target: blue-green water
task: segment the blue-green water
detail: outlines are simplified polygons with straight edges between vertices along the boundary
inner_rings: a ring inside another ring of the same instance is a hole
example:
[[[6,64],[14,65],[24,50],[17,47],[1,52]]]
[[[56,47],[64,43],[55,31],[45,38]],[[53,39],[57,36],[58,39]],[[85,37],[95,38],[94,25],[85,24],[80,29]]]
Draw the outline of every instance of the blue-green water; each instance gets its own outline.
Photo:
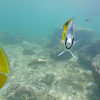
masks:
[[[21,34],[31,36],[45,36],[52,35],[54,30],[56,26],[60,26],[64,24],[66,21],[72,17],[74,17],[75,25],[78,26],[87,27],[92,29],[92,30],[97,33],[94,35],[99,35],[99,26],[100,20],[99,22],[100,11],[99,13],[100,7],[99,8],[100,1],[98,0],[80,0],[82,1],[78,0],[19,0],[21,1],[15,0],[0,0],[0,32],[3,32],[12,30],[16,29],[21,28],[21,30],[14,33],[17,33],[13,35]],[[87,23],[84,20],[88,18],[90,18],[94,23],[91,22]]]

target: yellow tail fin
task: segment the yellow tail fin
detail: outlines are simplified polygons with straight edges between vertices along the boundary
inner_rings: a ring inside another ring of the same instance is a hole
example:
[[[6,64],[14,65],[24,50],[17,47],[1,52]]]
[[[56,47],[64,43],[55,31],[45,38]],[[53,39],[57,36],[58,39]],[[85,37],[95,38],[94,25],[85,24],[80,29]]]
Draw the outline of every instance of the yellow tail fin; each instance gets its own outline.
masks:
[[[9,66],[9,62],[6,55],[1,47],[0,48],[0,87],[1,89],[6,82],[7,80],[8,75],[7,77],[7,74],[9,74],[10,67]]]
[[[0,74],[0,89],[3,87],[7,80],[7,76],[5,74],[1,73]]]

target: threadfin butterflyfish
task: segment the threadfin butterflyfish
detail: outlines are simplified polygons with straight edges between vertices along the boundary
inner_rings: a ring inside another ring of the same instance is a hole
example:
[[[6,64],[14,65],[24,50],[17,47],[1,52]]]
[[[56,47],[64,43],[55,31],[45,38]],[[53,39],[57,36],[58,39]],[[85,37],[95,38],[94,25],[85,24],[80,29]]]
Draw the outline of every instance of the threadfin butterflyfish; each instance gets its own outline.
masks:
[[[58,56],[62,55],[63,53],[67,51],[71,53],[71,55],[75,58],[74,54],[71,52],[71,50],[73,46],[77,41],[74,41],[75,33],[75,27],[74,22],[74,18],[73,17],[67,21],[63,26],[64,32],[63,30],[61,44],[62,44],[65,50],[61,52]],[[79,38],[79,40],[80,40],[80,39]]]
[[[4,86],[8,78],[8,76],[10,69],[9,62],[5,53],[1,47],[0,48],[0,89]]]

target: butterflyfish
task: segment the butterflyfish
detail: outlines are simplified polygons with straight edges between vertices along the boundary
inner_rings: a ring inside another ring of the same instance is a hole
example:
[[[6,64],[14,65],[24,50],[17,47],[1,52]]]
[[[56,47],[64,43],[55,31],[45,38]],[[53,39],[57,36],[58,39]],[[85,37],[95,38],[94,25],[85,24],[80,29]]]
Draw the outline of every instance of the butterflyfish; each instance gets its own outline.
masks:
[[[8,78],[8,73],[9,75],[10,69],[9,62],[5,53],[1,47],[0,48],[0,89],[4,86]]]
[[[63,26],[64,32],[63,30],[61,43],[65,50],[61,52],[58,56],[62,55],[63,53],[67,51],[68,53],[69,51],[74,58],[75,58],[75,56],[72,52],[71,50],[73,46],[77,41],[74,41],[75,33],[75,27],[74,22],[74,18],[73,17],[67,21]]]

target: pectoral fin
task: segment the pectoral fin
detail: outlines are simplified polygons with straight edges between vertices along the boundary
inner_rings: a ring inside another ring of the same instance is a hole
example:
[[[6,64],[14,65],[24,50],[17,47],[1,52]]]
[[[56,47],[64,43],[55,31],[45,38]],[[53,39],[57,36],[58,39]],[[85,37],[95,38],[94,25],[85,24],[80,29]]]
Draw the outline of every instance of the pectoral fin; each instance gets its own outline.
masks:
[[[74,42],[74,47],[77,43],[77,45],[80,44],[81,40],[83,39],[81,38],[75,41]]]
[[[62,55],[65,51],[62,51],[58,56]]]
[[[69,51],[71,55],[75,58],[76,58],[74,54],[70,51]]]

